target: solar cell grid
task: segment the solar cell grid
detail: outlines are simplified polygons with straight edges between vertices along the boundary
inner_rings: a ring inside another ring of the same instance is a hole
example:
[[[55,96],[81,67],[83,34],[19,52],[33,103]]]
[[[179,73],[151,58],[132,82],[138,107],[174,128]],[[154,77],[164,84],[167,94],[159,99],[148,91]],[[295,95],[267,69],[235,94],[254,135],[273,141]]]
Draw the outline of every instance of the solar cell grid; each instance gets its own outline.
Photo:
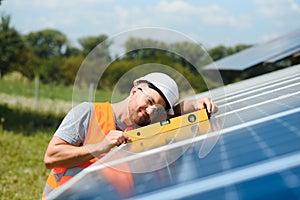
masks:
[[[255,97],[260,97],[264,95],[265,95],[269,96],[266,98],[270,99],[273,98],[269,95],[276,95],[283,92],[288,93],[298,87],[299,89],[300,81],[300,77],[293,79],[288,78],[288,80],[276,84],[274,83],[271,85],[263,87],[260,87],[256,89],[252,89],[249,91],[242,91],[237,95],[236,95],[229,97],[227,96],[227,104],[232,104],[232,102],[243,101],[245,101],[249,99],[258,99]],[[217,103],[222,105],[222,103],[226,103],[224,100],[218,100]]]
[[[232,96],[234,97],[247,94],[252,92],[255,91],[261,90],[262,88],[266,89],[271,88],[277,88],[284,84],[291,82],[296,82],[300,80],[299,74],[291,74],[290,76],[272,80],[256,84],[255,83],[256,81],[249,86],[237,89],[237,88],[233,91],[227,93],[226,96],[227,97],[226,100],[231,97]],[[216,100],[225,100],[222,96],[221,98],[216,98]]]
[[[246,94],[250,91],[250,93],[257,90],[258,89],[263,88],[274,85],[277,87],[281,87],[280,86],[275,84],[281,84],[285,82],[286,81],[295,80],[299,80],[300,72],[300,67],[299,65],[297,66],[288,68],[281,70],[276,71],[274,72],[249,79],[243,81],[242,84],[235,84],[237,83],[226,85],[225,87],[217,88],[213,90],[199,94],[196,95],[197,98],[205,97],[206,96],[211,96],[218,104],[222,104],[228,102],[233,95],[234,98],[238,96]],[[188,99],[192,97],[189,97],[185,99]]]
[[[299,106],[299,101],[296,99],[300,100],[300,90],[295,92],[284,92],[288,94],[283,94],[277,93],[276,96],[270,99],[264,98],[253,98],[253,99],[252,103],[248,103],[251,101],[246,101],[236,102],[233,104],[228,103],[228,105],[226,105],[226,113],[222,113],[217,116],[218,117],[224,117],[229,118],[227,117],[231,115],[236,113],[235,120],[225,120],[230,122],[227,123],[235,124],[236,122],[240,123],[239,117],[240,118],[246,120],[247,118],[252,119],[258,118],[264,116],[273,114],[282,111],[289,109],[291,109]]]
[[[149,150],[141,149],[141,153],[133,154],[129,152],[132,143],[116,149],[101,161],[87,169],[54,193],[50,197],[57,199],[118,199],[122,198],[137,199],[203,199],[260,199],[264,198],[279,199],[300,199],[300,95],[299,74],[292,73],[274,77],[272,82],[261,85],[249,84],[253,90],[245,89],[248,93],[243,95],[243,90],[237,92],[233,90],[229,95],[228,101],[220,101],[221,112],[210,120],[211,132],[205,135],[199,135]],[[133,187],[125,194],[121,194],[114,185],[109,182],[107,178],[103,176],[101,170],[119,165],[124,163],[129,167],[134,183]],[[201,148],[210,143],[214,145],[206,156],[201,156]],[[236,88],[245,88],[241,82]],[[140,173],[133,173],[139,168]],[[106,166],[100,163],[107,161]],[[156,169],[155,166],[165,166]],[[222,112],[222,106],[226,111]]]

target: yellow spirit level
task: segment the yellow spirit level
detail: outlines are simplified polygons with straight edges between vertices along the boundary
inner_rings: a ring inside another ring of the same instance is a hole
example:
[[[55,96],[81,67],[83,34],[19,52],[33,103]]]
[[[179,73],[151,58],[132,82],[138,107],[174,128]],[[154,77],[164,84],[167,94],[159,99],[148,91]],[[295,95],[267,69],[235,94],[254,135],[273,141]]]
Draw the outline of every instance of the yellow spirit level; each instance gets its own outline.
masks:
[[[208,120],[204,121],[203,121],[176,129],[169,131],[165,132],[162,134],[158,134],[151,137],[138,140],[134,142],[130,143],[130,152],[134,153],[138,153],[158,147],[171,144],[177,142],[196,137],[203,134],[206,134],[211,130],[210,121]]]
[[[184,115],[172,118],[166,121],[156,123],[143,127],[126,132],[127,135],[131,138],[131,142],[138,140],[147,138],[160,134],[167,132],[187,126],[204,121],[208,120],[209,118],[206,109],[202,109]]]

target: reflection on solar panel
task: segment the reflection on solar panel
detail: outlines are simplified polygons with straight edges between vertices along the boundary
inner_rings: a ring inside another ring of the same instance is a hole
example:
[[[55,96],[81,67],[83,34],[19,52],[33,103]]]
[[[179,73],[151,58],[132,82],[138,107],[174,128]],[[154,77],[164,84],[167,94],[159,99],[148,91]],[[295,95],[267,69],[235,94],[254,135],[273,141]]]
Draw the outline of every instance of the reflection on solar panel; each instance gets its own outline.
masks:
[[[48,198],[53,199],[111,199],[210,199],[300,199],[300,82],[300,65],[230,85],[225,87],[226,98],[217,95],[216,91],[211,91],[220,109],[219,113],[204,124],[185,128],[158,145],[147,145],[147,139],[127,144],[116,149],[99,161],[76,176],[66,184],[52,193]],[[152,144],[161,139],[151,139]],[[181,137],[183,133],[187,137]]]

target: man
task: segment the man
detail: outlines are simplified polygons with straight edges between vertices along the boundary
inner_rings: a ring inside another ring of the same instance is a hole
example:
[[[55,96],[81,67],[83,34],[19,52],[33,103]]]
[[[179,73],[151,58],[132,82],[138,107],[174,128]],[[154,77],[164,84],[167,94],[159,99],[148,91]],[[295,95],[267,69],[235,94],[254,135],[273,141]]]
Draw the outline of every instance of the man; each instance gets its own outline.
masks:
[[[72,109],[67,115],[55,133],[49,144],[44,157],[44,163],[48,169],[52,169],[44,189],[43,199],[54,189],[62,185],[83,169],[89,166],[114,147],[125,143],[131,139],[126,134],[126,130],[133,129],[170,118],[201,109],[206,108],[209,115],[217,112],[217,106],[208,98],[196,100],[185,101],[175,105],[179,97],[178,87],[175,81],[167,75],[162,73],[151,73],[134,81],[134,85],[130,92],[130,95],[124,100],[115,104],[105,103],[82,103]]]

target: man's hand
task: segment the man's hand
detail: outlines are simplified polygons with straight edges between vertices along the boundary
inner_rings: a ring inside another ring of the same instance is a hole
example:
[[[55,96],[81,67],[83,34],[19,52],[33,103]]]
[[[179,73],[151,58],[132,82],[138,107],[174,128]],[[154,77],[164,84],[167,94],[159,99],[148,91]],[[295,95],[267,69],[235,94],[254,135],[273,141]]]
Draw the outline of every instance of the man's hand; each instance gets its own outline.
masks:
[[[83,146],[74,146],[61,139],[58,137],[54,136],[51,140],[46,151],[44,158],[44,162],[47,168],[50,169],[56,167],[65,167],[70,168],[81,164],[100,155],[101,154],[109,152],[114,146],[118,146],[126,142],[131,139],[121,131],[112,130],[101,142],[94,144],[87,144]]]
[[[194,104],[194,109],[197,110],[204,109],[204,107],[207,111],[209,115],[211,115],[217,112],[218,110],[218,108],[216,104],[214,104],[214,103],[210,98],[206,97],[205,98],[199,99],[194,101],[193,106]]]
[[[195,100],[189,100],[183,101],[175,106],[174,108],[175,112],[175,116],[170,116],[173,117],[181,115],[205,108],[207,111],[209,116],[210,116],[218,111],[218,107],[217,106],[210,98],[206,97],[204,98],[203,98]]]
[[[106,136],[101,143],[102,143],[104,151],[107,152],[112,148],[115,146],[120,146],[120,145],[125,143],[131,139],[122,131],[115,130],[111,130]]]

